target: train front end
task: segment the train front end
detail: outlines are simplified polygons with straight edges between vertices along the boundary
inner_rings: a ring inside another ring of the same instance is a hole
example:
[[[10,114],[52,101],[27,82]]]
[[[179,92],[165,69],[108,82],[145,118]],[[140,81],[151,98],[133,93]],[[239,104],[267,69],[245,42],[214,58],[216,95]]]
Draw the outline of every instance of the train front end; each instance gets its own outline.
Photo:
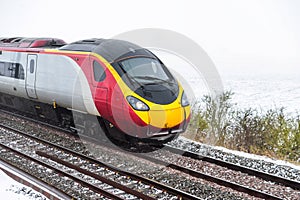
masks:
[[[131,90],[125,91],[124,96],[126,97],[127,103],[124,107],[129,114],[129,123],[123,124],[122,128],[126,130],[127,133],[132,133],[133,136],[140,138],[156,139],[162,141],[174,137],[179,133],[184,132],[188,123],[190,114],[190,108],[189,103],[181,85],[176,80],[164,65],[155,57],[145,57],[140,55],[135,57],[125,58],[117,62],[119,66],[124,71],[123,78]]]
[[[109,127],[116,127],[120,130],[125,133],[126,140],[135,139],[146,142],[163,143],[170,141],[186,130],[188,124],[190,119],[190,105],[183,88],[157,56],[148,50],[127,42],[113,40],[109,46],[111,48],[115,46],[116,48],[110,51],[115,53],[120,51],[115,58],[111,57],[110,66],[116,80],[116,84],[111,95],[110,105],[113,118],[110,122]],[[122,103],[118,100],[122,98]]]

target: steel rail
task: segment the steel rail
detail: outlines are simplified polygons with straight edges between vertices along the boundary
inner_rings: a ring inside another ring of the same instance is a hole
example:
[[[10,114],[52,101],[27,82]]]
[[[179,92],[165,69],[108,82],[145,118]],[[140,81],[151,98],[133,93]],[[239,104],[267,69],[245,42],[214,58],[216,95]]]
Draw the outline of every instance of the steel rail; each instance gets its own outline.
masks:
[[[155,187],[173,195],[178,196],[178,199],[197,199],[199,200],[203,198],[201,198],[183,191],[179,190],[169,186],[165,185],[153,180],[140,176],[134,173],[119,169],[115,167],[90,157],[88,157],[82,154],[69,149],[50,142],[32,135],[16,129],[5,125],[0,124],[0,127],[7,129],[11,131],[16,132],[23,135],[27,137],[56,148],[67,153],[77,156],[99,165],[123,175],[127,176],[135,180],[140,181],[147,184]],[[43,153],[44,152],[37,151],[36,153],[44,156],[47,157],[47,154]],[[150,198],[149,195],[148,198]]]
[[[298,190],[300,190],[300,182],[297,181],[284,178],[274,175],[267,173],[262,172],[254,169],[239,165],[235,165],[235,164],[217,159],[211,157],[205,156],[195,153],[172,147],[168,145],[164,145],[164,149],[177,154],[192,158],[198,160],[200,160],[215,164],[235,171],[239,171],[253,176],[258,177],[267,181],[271,181]]]
[[[281,200],[281,198],[265,193],[261,191],[257,190],[235,183],[219,178],[202,173],[188,168],[184,167],[168,162],[157,159],[149,156],[143,155],[135,155],[138,157],[148,160],[157,164],[160,164],[171,168],[185,173],[194,177],[204,179],[208,181],[213,182],[218,184],[232,189],[237,191],[246,193],[252,196],[265,199],[276,200]]]
[[[62,175],[69,178],[90,189],[97,193],[102,195],[108,198],[118,199],[119,200],[123,200],[123,198],[121,198],[118,196],[109,192],[95,186],[89,183],[71,175],[44,162],[32,157],[25,154],[19,151],[7,146],[0,143],[0,147],[7,150],[12,152],[24,158],[32,161],[33,162],[45,167],[54,171],[58,174]]]
[[[63,191],[57,188],[51,186],[47,183],[44,181],[39,179],[32,175],[27,172],[21,170],[11,164],[7,162],[1,157],[0,158],[0,169],[10,177],[17,181],[18,182],[29,187],[45,196],[50,199],[54,200],[67,199],[72,199],[72,197]]]

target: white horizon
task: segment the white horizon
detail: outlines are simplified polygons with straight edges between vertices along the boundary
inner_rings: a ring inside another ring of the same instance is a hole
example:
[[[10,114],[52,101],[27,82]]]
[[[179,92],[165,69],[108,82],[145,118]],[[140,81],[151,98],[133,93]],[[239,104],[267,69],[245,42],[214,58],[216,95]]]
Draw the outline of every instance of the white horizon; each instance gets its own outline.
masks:
[[[234,71],[239,71],[247,73],[257,73],[261,71],[265,73],[295,73],[300,74],[300,39],[299,14],[300,2],[292,0],[283,1],[261,0],[232,0],[224,1],[220,0],[204,1],[160,1],[156,0],[142,4],[139,0],[123,1],[114,0],[110,1],[87,0],[82,2],[51,0],[40,1],[36,0],[22,0],[10,1],[6,0],[0,3],[0,37],[12,37],[16,36],[33,37],[55,37],[63,39],[67,42],[96,37],[109,38],[126,31],[142,28],[160,28],[172,30],[185,35],[199,44],[209,55],[222,74]]]

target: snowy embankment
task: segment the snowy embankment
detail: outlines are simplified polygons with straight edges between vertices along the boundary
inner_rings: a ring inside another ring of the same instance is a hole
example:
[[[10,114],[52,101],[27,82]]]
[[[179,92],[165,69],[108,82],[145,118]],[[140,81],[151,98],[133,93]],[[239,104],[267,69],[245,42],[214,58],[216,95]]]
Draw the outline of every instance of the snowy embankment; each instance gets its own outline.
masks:
[[[40,200],[47,200],[48,198],[34,190],[29,187],[23,185],[11,178],[7,175],[1,170],[0,171],[0,195],[1,199],[10,200],[33,200],[31,199]]]
[[[285,178],[293,180],[300,181],[300,166],[285,161],[272,159],[267,157],[236,151],[231,150],[221,147],[213,146],[200,143],[180,136],[178,139],[168,143],[172,146],[199,154],[199,155],[211,157],[238,165],[244,166],[250,168],[263,172],[271,174]]]
[[[208,149],[214,149],[226,153],[238,156],[245,158],[251,159],[259,161],[263,160],[264,161],[272,163],[276,165],[281,165],[293,168],[300,171],[300,166],[286,161],[273,159],[268,157],[254,154],[247,153],[245,152],[227,149],[228,148],[217,146],[212,146],[208,145],[188,139],[184,137],[180,136],[179,139],[185,141],[191,145],[193,144],[197,144],[207,148]]]

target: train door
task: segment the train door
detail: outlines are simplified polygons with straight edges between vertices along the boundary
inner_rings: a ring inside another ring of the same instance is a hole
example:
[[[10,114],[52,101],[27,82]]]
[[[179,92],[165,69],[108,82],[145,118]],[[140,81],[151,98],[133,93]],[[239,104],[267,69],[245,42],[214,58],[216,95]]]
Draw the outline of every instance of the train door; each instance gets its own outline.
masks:
[[[37,55],[29,54],[27,58],[26,81],[26,89],[28,97],[33,98],[37,98],[36,89],[36,80],[37,62]]]
[[[97,108],[104,117],[106,117],[108,114],[108,108],[107,104],[108,98],[107,100],[108,89],[105,84],[106,76],[105,68],[101,63],[96,60],[91,58],[90,60],[92,65],[92,84],[93,86],[95,103]]]

